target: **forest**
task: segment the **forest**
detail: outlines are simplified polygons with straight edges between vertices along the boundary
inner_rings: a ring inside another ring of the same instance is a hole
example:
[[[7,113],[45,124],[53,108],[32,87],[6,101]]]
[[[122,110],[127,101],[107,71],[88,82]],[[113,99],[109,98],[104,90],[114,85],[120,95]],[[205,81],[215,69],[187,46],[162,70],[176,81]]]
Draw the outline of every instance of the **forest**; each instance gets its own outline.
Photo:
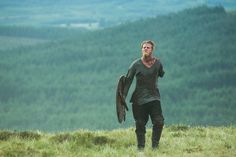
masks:
[[[200,6],[198,7],[164,15],[142,19],[109,28],[90,31],[78,29],[24,26],[0,26],[0,129],[57,131],[81,129],[100,130],[110,130],[118,128],[126,128],[134,125],[129,99],[134,87],[134,81],[127,99],[129,109],[125,123],[119,124],[116,117],[115,100],[116,87],[119,76],[126,74],[130,64],[141,55],[140,44],[143,40],[150,39],[155,41],[157,45],[154,54],[160,58],[166,72],[164,77],[160,79],[158,83],[161,94],[161,102],[166,125],[176,124],[209,126],[228,126],[236,124],[235,112],[236,108],[236,67],[236,12],[228,12],[222,7],[214,7]]]
[[[111,27],[120,24],[135,21],[141,18],[154,17],[158,15],[162,15],[167,14],[171,12],[176,12],[184,9],[189,8],[195,7],[201,5],[213,6],[217,6],[221,5],[227,10],[235,10],[236,6],[236,2],[229,0],[209,0],[205,1],[201,0],[170,0],[166,1],[160,0],[149,0],[148,2],[141,0],[118,0],[68,0],[59,0],[55,1],[47,0],[16,0],[6,1],[2,0],[0,3],[0,25],[13,25],[41,27],[49,26],[58,27],[77,27],[91,29],[97,29]]]

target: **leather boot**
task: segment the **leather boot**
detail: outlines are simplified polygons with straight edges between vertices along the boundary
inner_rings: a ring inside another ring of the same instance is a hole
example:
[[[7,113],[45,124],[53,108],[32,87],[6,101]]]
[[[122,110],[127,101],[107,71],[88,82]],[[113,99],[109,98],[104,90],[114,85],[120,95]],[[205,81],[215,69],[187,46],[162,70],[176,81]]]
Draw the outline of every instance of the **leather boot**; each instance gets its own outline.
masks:
[[[162,131],[162,129],[164,128],[160,127],[157,129],[153,129],[152,136],[152,147],[153,149],[157,149],[159,144],[160,139]]]
[[[137,146],[139,150],[143,150],[145,146],[145,134],[136,134],[137,138],[137,144],[138,142]]]

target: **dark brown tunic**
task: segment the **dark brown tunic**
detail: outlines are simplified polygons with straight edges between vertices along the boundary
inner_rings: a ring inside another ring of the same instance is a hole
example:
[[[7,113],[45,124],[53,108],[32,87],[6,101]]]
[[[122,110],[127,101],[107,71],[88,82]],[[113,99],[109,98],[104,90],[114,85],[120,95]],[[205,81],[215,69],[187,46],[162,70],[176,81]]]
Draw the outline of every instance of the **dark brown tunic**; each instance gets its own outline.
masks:
[[[136,86],[131,98],[130,102],[134,103],[138,105],[146,104],[147,103],[155,100],[159,100],[160,102],[160,95],[158,87],[158,77],[163,77],[164,73],[163,67],[159,59],[157,59],[155,63],[149,68],[150,67],[145,66],[140,57],[140,59],[135,60],[130,66],[127,74],[124,89],[124,98],[126,98],[129,89],[135,76],[136,76]]]

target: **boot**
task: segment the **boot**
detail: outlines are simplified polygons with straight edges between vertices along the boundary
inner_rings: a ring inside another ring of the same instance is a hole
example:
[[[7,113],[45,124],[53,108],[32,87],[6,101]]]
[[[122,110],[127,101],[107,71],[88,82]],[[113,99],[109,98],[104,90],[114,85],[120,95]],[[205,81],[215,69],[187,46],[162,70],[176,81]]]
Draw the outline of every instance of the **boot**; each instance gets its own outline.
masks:
[[[143,150],[145,146],[145,134],[136,134],[137,138],[137,142],[138,144],[137,143],[138,150]]]
[[[162,131],[163,128],[161,127],[157,129],[153,129],[152,136],[152,147],[153,149],[157,149],[159,144],[160,139]]]

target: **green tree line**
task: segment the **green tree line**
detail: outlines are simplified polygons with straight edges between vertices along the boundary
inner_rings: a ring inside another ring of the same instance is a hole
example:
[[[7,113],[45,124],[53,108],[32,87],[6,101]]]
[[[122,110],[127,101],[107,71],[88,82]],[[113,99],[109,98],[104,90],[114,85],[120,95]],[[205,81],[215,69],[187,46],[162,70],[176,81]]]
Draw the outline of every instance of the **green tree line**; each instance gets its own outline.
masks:
[[[162,104],[166,124],[211,125],[230,125],[236,123],[235,112],[236,75],[235,62],[236,56],[235,52],[236,48],[236,15],[225,11],[223,7],[211,7],[201,6],[176,13],[145,19],[101,30],[93,31],[69,30],[48,28],[32,28],[27,30],[20,27],[0,27],[0,40],[5,40],[9,33],[9,42],[14,39],[16,46],[11,46],[7,44],[1,45],[0,54],[0,129],[37,129],[49,131],[68,130],[74,130],[80,128],[95,129],[113,129],[121,127],[128,127],[133,125],[132,111],[127,112],[127,121],[120,126],[116,120],[115,99],[116,86],[119,76],[126,73],[131,62],[135,59],[140,57],[140,41],[152,38],[157,44],[154,54],[161,58],[166,73],[164,78],[159,80]],[[17,46],[19,36],[30,39],[40,39],[31,44],[25,42]],[[126,101],[128,102],[133,89],[133,84]],[[14,33],[6,30],[19,30]],[[48,29],[53,33],[47,33]],[[27,32],[24,37],[23,31]]]

